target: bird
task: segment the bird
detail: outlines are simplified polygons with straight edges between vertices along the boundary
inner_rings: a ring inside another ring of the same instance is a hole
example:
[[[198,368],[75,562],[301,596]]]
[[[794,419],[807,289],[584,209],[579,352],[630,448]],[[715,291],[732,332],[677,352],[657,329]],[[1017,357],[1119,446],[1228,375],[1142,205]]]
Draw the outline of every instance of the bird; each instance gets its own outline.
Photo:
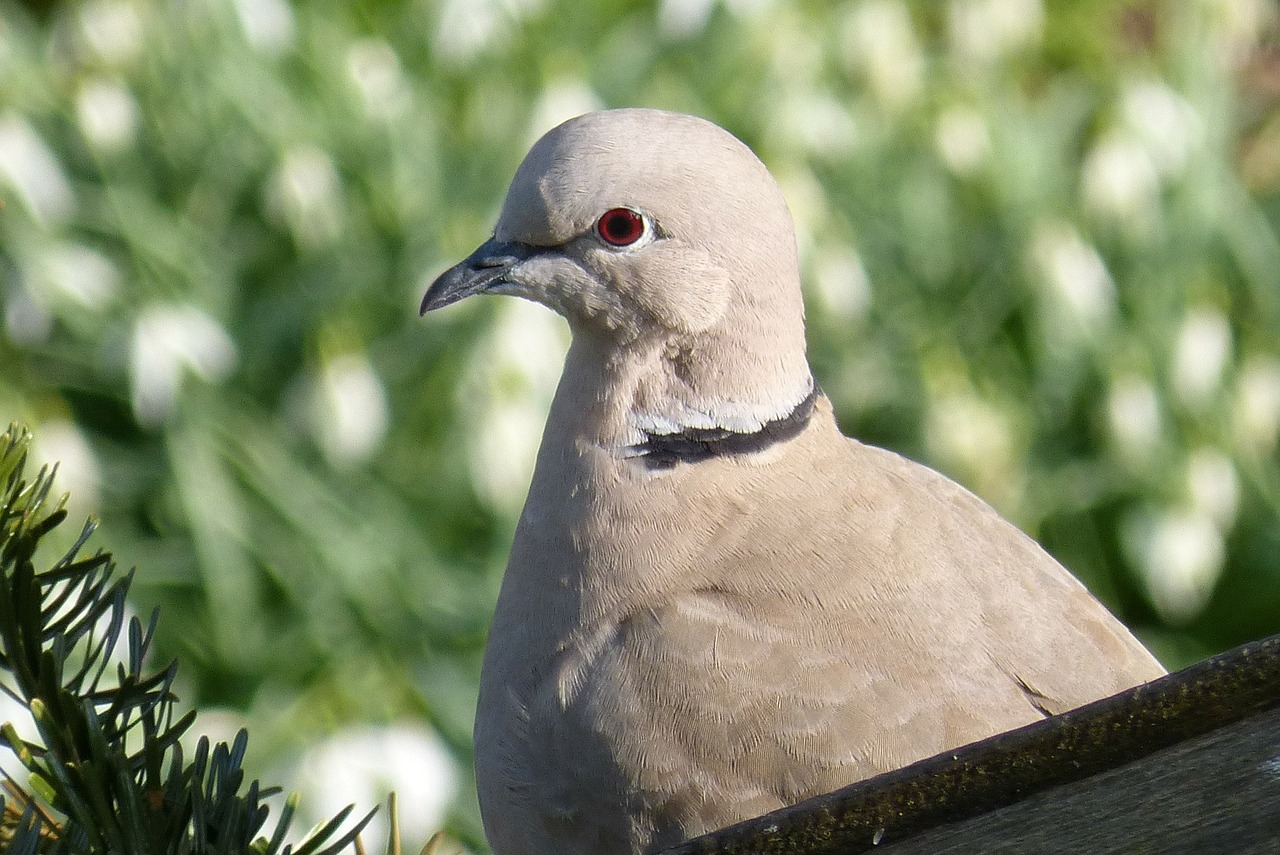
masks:
[[[484,654],[474,730],[475,774],[485,833],[495,855],[648,855],[676,843],[1130,688],[1166,673],[1154,657],[1070,572],[974,494],[929,467],[843,435],[808,363],[795,227],[779,185],[747,145],[707,119],[645,107],[594,111],[562,123],[537,140],[516,170],[490,239],[431,283],[421,303],[423,315],[474,294],[513,295],[542,304],[567,319],[571,340],[509,556]]]

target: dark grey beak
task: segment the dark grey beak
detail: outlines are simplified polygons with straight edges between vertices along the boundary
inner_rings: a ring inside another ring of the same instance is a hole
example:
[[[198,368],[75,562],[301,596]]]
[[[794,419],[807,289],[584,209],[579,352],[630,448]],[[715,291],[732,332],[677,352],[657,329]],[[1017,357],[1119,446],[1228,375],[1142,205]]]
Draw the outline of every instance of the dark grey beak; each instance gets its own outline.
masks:
[[[503,281],[514,266],[537,252],[539,248],[516,242],[501,242],[492,238],[479,247],[464,260],[440,275],[427,290],[420,307],[421,314],[450,305],[470,295],[482,292]]]

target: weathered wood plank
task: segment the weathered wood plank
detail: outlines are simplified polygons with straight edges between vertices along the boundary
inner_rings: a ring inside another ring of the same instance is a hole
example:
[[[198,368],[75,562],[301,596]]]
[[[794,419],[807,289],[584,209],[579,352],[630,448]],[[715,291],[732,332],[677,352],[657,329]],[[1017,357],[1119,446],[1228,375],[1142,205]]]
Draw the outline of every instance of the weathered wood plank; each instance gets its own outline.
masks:
[[[1189,795],[1164,790],[1180,777],[1221,790],[1224,801],[1203,801],[1203,809],[1212,813],[1179,828],[1205,827],[1212,836],[1272,834],[1256,813],[1275,813],[1276,793],[1266,763],[1277,756],[1272,710],[1280,710],[1280,636],[1243,646],[1136,689],[948,753],[668,849],[662,855],[854,855],[862,852],[1041,851],[1023,842],[1017,850],[993,849],[1000,840],[983,837],[991,829],[1012,833],[1002,822],[1017,824],[1015,812],[999,818],[996,813],[1038,795],[1039,801],[1024,808],[1042,811],[1024,822],[1047,822],[1056,800],[1078,794],[1082,801],[1062,810],[1081,810],[1106,796],[1087,795],[1103,783],[1118,791],[1130,787],[1129,774],[1138,775],[1131,785],[1151,789],[1147,808],[1167,798],[1170,812],[1195,810]],[[995,826],[972,821],[966,834],[977,834],[971,849],[904,848],[911,839],[946,826],[960,835],[960,823],[982,817]],[[1223,849],[1104,848],[1093,842],[1086,851],[1183,852],[1224,852],[1279,851],[1238,848],[1233,840]],[[1237,750],[1239,763],[1208,774],[1208,763],[1217,751]],[[1242,777],[1239,793],[1219,780],[1203,781],[1203,774]],[[1154,842],[1169,819],[1152,820],[1147,837]],[[1150,757],[1151,769],[1133,765]],[[1085,814],[1077,812],[1071,822],[1080,825]],[[1101,779],[1085,787],[1080,783],[1096,776]],[[1061,851],[1081,851],[1078,844]]]
[[[1080,781],[1044,791],[1012,805],[957,824],[943,826],[874,850],[885,855],[1066,855],[1115,853],[1257,855],[1276,855],[1280,850],[1280,707],[1179,744],[1151,756]]]

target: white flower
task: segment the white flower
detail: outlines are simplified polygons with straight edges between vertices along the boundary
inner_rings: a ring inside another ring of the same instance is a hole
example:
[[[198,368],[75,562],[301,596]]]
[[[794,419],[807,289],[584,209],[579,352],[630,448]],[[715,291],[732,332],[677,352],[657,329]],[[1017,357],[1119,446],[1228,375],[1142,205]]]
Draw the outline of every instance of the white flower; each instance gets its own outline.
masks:
[[[1182,171],[1193,148],[1198,144],[1201,137],[1203,124],[1199,115],[1187,100],[1161,80],[1155,78],[1127,82],[1122,93],[1120,107],[1123,121],[1145,149],[1154,167],[1161,176],[1170,176]]]
[[[1127,376],[1114,381],[1109,391],[1107,403],[1108,422],[1112,441],[1124,456],[1140,460],[1148,458],[1160,438],[1163,428],[1163,420],[1159,398],[1151,382],[1136,376]]]
[[[509,300],[499,303],[497,322],[477,347],[476,354],[459,389],[462,399],[468,406],[467,450],[472,480],[480,497],[498,510],[514,515],[521,507],[531,477],[541,433],[559,377],[568,342],[564,323],[555,315],[527,301]]]
[[[1000,411],[973,395],[960,393],[950,393],[938,397],[930,402],[927,435],[930,448],[944,458],[968,468],[979,469],[994,456],[1003,457],[1011,444],[1008,426]]]
[[[796,235],[802,261],[809,254],[816,242],[816,235],[823,231],[829,222],[831,207],[822,183],[803,159],[787,162],[774,162],[770,166],[785,197],[793,218]]]
[[[358,41],[349,48],[346,57],[347,73],[359,92],[366,112],[371,118],[388,119],[399,114],[409,103],[410,93],[402,72],[399,59],[392,47],[383,40],[370,38]]]
[[[1083,201],[1095,216],[1117,223],[1138,236],[1148,232],[1158,220],[1160,213],[1159,195],[1164,183],[1180,174],[1203,137],[1203,121],[1190,102],[1160,79],[1153,77],[1126,81],[1119,100],[1119,120],[1099,137],[1085,159],[1082,176]]]
[[[1024,49],[1039,42],[1044,24],[1044,10],[1039,0],[951,0],[948,9],[948,23],[951,40],[957,55],[967,61],[966,65],[989,66],[1011,53]]]
[[[433,39],[433,47],[442,59],[459,64],[465,64],[509,41],[514,34],[516,21],[533,14],[541,8],[544,0],[444,0],[439,6],[437,30]]]
[[[698,34],[704,29],[716,4],[716,0],[661,0],[657,14],[658,25],[661,33],[669,39],[682,40]]]
[[[657,20],[660,32],[669,40],[682,40],[696,35],[705,29],[718,0],[661,0],[657,13]],[[729,13],[739,18],[765,19],[776,5],[775,0],[723,0],[723,6]]]
[[[1187,508],[1159,511],[1147,508],[1130,515],[1122,523],[1123,540],[1130,558],[1140,569],[1153,605],[1165,621],[1177,624],[1192,621],[1209,602],[1222,571],[1225,555],[1223,536],[1216,522],[1205,513]]]
[[[128,89],[115,82],[100,78],[85,81],[78,93],[75,104],[76,117],[82,132],[88,142],[101,151],[112,152],[128,147],[135,137],[138,119],[138,109],[136,101]]]
[[[883,106],[893,109],[902,108],[919,94],[923,87],[924,59],[908,10],[904,4],[895,0],[869,0],[852,6],[842,28],[843,48],[848,62],[866,77],[875,95]]]
[[[951,105],[940,115],[935,129],[934,142],[941,158],[952,171],[959,175],[969,175],[976,171],[986,160],[990,153],[991,143],[985,120],[977,110],[964,105]]]
[[[92,449],[74,422],[63,419],[53,419],[40,422],[33,432],[32,458],[41,465],[58,464],[56,486],[59,492],[69,492],[74,517],[86,516],[96,508],[101,480],[101,472]]]
[[[143,45],[143,22],[134,6],[127,0],[96,0],[80,7],[78,16],[79,32],[83,44],[100,59],[109,65],[116,66],[126,64],[141,54]]]
[[[1232,355],[1233,337],[1227,318],[1217,309],[1202,307],[1189,311],[1177,333],[1172,370],[1172,382],[1174,390],[1182,402],[1193,409],[1203,409],[1211,403],[1221,386],[1225,370]]]
[[[953,387],[930,395],[926,414],[925,437],[931,453],[936,456],[945,470],[952,473],[994,505],[1007,511],[1015,507],[1023,487],[1015,426],[1007,413],[952,380]]]
[[[852,150],[857,140],[857,126],[846,104],[829,95],[808,92],[784,100],[780,105],[774,131],[789,145],[810,153],[831,157],[846,155]]]
[[[301,796],[299,811],[304,821],[319,822],[330,818],[353,803],[359,812],[383,802],[390,792],[396,792],[400,809],[401,831],[406,841],[424,841],[440,827],[458,786],[458,772],[448,751],[433,731],[421,725],[404,723],[382,727],[359,725],[340,731],[305,753],[292,778]],[[367,852],[383,852],[387,835],[386,812],[382,809],[362,834]],[[416,846],[406,846],[406,850],[418,851]]]
[[[1126,224],[1133,229],[1144,230],[1154,222],[1158,213],[1160,183],[1158,170],[1147,148],[1130,134],[1113,131],[1105,134],[1097,141],[1086,157],[1082,169],[1082,191],[1086,207],[1101,218]]]
[[[133,410],[140,424],[157,425],[169,417],[176,403],[184,371],[188,369],[203,379],[218,382],[226,378],[235,365],[236,353],[234,342],[218,323],[199,308],[189,305],[154,304],[144,309],[137,318],[131,347],[130,364]]]
[[[383,385],[364,353],[348,353],[327,361],[315,379],[310,402],[311,427],[321,449],[331,464],[337,467],[347,467],[368,459],[380,446],[388,426],[388,405]]]
[[[72,210],[75,200],[69,183],[54,153],[22,117],[15,113],[7,113],[0,117],[0,178],[13,189],[34,218],[42,224],[48,225],[64,219]]]
[[[1280,437],[1280,359],[1269,355],[1252,355],[1246,358],[1239,375],[1234,412],[1234,419],[1237,433],[1242,444],[1263,455],[1271,453]]]
[[[541,92],[534,106],[529,124],[526,142],[530,145],[554,127],[571,118],[602,108],[603,103],[584,81],[578,78],[562,78],[554,81]]]
[[[292,46],[296,39],[296,25],[291,5],[285,0],[232,0],[248,43],[266,54],[278,54]]]
[[[268,183],[267,204],[269,213],[286,224],[301,247],[316,248],[336,240],[341,233],[344,219],[341,180],[328,153],[314,146],[302,145],[289,150]]]
[[[811,280],[814,295],[827,313],[846,323],[864,319],[870,306],[872,295],[870,281],[860,258],[851,248],[843,247],[822,249],[816,259],[814,275]]]
[[[1239,484],[1234,465],[1229,457],[1217,448],[1201,447],[1192,452],[1187,467],[1187,490],[1193,510],[1211,519],[1224,531],[1229,529],[1235,521],[1239,499]]]
[[[69,242],[55,245],[39,256],[33,284],[38,286],[37,298],[43,298],[48,307],[67,300],[89,309],[100,310],[118,295],[122,277],[116,265],[99,251],[86,246]]]
[[[1064,312],[1079,334],[1090,334],[1110,322],[1115,310],[1116,295],[1113,281],[1100,255],[1093,246],[1085,242],[1070,224],[1056,221],[1040,224],[1036,229],[1031,246],[1032,259],[1049,288],[1050,310],[1055,320],[1061,319]]]
[[[14,343],[29,344],[45,340],[51,331],[54,314],[80,314],[84,308],[96,313],[109,306],[118,295],[122,277],[117,267],[111,260],[95,249],[72,242],[62,242],[36,248],[20,259],[21,269],[20,284],[5,295],[5,327]]]

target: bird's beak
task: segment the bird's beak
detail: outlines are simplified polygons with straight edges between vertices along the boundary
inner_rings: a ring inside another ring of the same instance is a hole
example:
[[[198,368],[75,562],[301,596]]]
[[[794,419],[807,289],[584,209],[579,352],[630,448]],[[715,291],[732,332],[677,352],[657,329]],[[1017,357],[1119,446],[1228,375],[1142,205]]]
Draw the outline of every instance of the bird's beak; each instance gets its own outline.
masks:
[[[421,314],[450,305],[470,295],[483,292],[498,284],[508,281],[506,277],[515,266],[535,253],[539,248],[517,242],[504,242],[491,238],[479,247],[464,260],[441,274],[428,289],[419,308]]]

